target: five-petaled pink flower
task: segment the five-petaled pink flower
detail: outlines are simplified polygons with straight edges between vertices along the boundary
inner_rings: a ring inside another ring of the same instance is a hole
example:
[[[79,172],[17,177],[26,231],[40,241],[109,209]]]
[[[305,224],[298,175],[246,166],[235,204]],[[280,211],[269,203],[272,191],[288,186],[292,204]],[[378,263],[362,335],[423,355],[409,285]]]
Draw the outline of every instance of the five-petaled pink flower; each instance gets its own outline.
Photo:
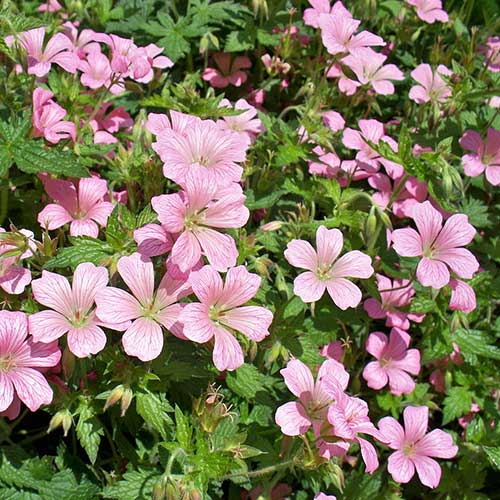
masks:
[[[48,178],[44,180],[44,187],[48,195],[58,204],[48,204],[38,215],[38,221],[44,229],[53,230],[70,223],[70,235],[75,236],[85,235],[97,238],[99,230],[99,226],[106,227],[108,218],[113,209],[113,203],[104,200],[108,193],[108,188],[105,180],[93,177],[80,179],[77,183],[68,181]]]
[[[444,65],[439,65],[434,73],[429,64],[424,63],[416,67],[411,73],[411,77],[420,84],[412,87],[409,93],[409,98],[419,104],[426,103],[430,101],[435,102],[444,102],[453,94],[447,84],[440,75],[451,76],[452,72]]]
[[[443,22],[448,22],[448,16],[447,12],[442,9],[442,0],[406,0],[407,4],[414,6],[416,9],[417,16],[422,20],[428,23],[432,24],[436,21]]]
[[[218,189],[204,169],[194,168],[186,174],[183,192],[179,193],[156,196],[152,200],[153,209],[158,213],[158,218],[164,228],[171,233],[181,233],[173,245],[171,255],[171,262],[179,266],[182,272],[192,269],[203,253],[211,265],[219,271],[226,271],[228,267],[235,266],[238,253],[234,240],[231,236],[221,233],[212,228],[240,228],[248,221],[249,211],[244,205],[245,198],[238,184],[224,192]]]
[[[125,330],[122,339],[122,343],[127,354],[138,358],[143,361],[149,361],[158,357],[162,350],[164,341],[163,337],[162,326],[176,336],[183,339],[182,326],[177,320],[182,307],[178,300],[190,294],[191,290],[185,280],[176,280],[166,271],[156,291],[154,287],[155,275],[153,264],[150,259],[138,253],[120,258],[117,265],[118,272],[125,283],[133,293],[131,294],[119,288],[109,286],[99,290],[95,298],[97,317],[102,321],[107,323],[110,328],[121,331]]]
[[[36,411],[39,407],[52,401],[53,392],[42,373],[43,370],[57,365],[61,357],[61,353],[57,346],[57,341],[47,344],[35,343],[32,338],[28,336],[28,323],[26,315],[21,312],[13,312],[2,310],[0,314],[0,415],[4,415],[11,419],[16,418],[19,414],[21,400],[32,411]]]
[[[326,419],[329,405],[334,401],[338,392],[346,389],[349,380],[349,376],[342,364],[332,359],[325,360],[320,367],[315,382],[311,371],[307,365],[297,359],[292,359],[285,368],[280,371],[288,388],[299,400],[286,403],[277,409],[275,417],[276,422],[280,427],[283,434],[290,436],[304,434],[313,425],[320,425]]]
[[[23,292],[26,286],[30,284],[32,276],[30,270],[18,265],[21,260],[33,255],[29,241],[30,241],[34,234],[30,231],[22,229],[19,232],[25,235],[27,239],[28,249],[20,255],[12,255],[13,250],[16,254],[20,251],[17,246],[0,238],[0,288],[9,294],[19,295]],[[0,227],[0,233],[6,233],[5,229]]]
[[[430,202],[415,205],[413,212],[413,218],[416,224],[418,232],[411,228],[396,229],[392,234],[393,245],[396,252],[402,257],[422,257],[418,264],[416,277],[423,286],[430,286],[436,289],[442,288],[449,283],[450,279],[449,269],[459,277],[470,279],[479,268],[479,263],[470,251],[461,247],[470,243],[476,234],[476,230],[468,221],[468,217],[462,213],[453,215],[442,225],[443,219],[439,211],[432,206]]]
[[[468,284],[461,280],[452,278],[449,283],[451,290],[451,296],[449,304],[449,308],[452,310],[458,310],[467,313],[469,313],[476,309],[476,297],[474,289]]]
[[[372,332],[369,336],[366,342],[366,350],[378,360],[367,364],[363,371],[363,378],[367,381],[367,385],[372,389],[379,390],[389,383],[390,392],[398,396],[411,393],[415,387],[415,381],[407,374],[417,375],[420,371],[420,352],[416,349],[408,349],[410,341],[410,336],[404,331],[397,328],[393,328],[390,333],[389,339],[383,332]]]
[[[295,278],[294,283],[294,293],[300,297],[304,302],[316,302],[321,298],[326,289],[334,302],[339,308],[344,310],[350,307],[355,307],[360,303],[362,296],[361,289],[345,278],[369,278],[374,271],[371,265],[371,258],[357,250],[351,251],[339,258],[343,245],[343,234],[337,229],[328,230],[325,226],[319,226],[316,235],[317,252],[308,241],[300,240],[293,240],[289,242],[285,251],[285,257],[292,266],[308,270]]]
[[[239,99],[234,106],[234,111],[242,111],[239,115],[233,116],[224,116],[222,120],[218,120],[218,124],[225,130],[231,130],[238,134],[247,148],[249,146],[254,142],[256,138],[264,129],[261,120],[257,116],[257,109],[246,101],[245,99]],[[232,106],[228,99],[224,99],[219,103],[219,107],[227,107],[231,108]]]
[[[66,110],[52,100],[54,93],[39,87],[33,91],[33,124],[35,137],[44,137],[48,141],[55,144],[59,142],[61,139],[70,138],[74,141],[76,137],[76,127],[73,122],[61,120],[67,114]]]
[[[389,447],[397,451],[390,455],[388,461],[388,470],[394,480],[400,483],[406,483],[410,481],[416,471],[422,483],[431,488],[437,487],[441,478],[441,469],[439,464],[430,457],[451,459],[456,455],[458,448],[453,442],[452,436],[439,429],[427,433],[429,407],[421,406],[419,407],[406,407],[403,414],[405,425],[404,429],[394,417],[384,417],[379,422],[380,433],[387,442]]]
[[[350,12],[344,7],[343,3],[339,0],[336,1],[333,6],[330,6],[330,0],[309,0],[309,4],[313,7],[304,10],[303,19],[305,24],[319,29],[319,19],[322,14],[330,14],[330,15],[342,18],[351,18],[352,16]]]
[[[108,57],[106,56],[98,50],[93,50],[89,53],[88,53],[85,59],[79,62],[79,68],[82,73],[80,77],[80,80],[83,85],[94,90],[103,87],[108,87],[111,83],[112,70]]]
[[[193,342],[204,343],[214,339],[213,361],[219,371],[228,370],[234,370],[243,364],[244,360],[242,348],[233,334],[230,330],[238,331],[253,341],[259,342],[269,335],[268,329],[274,316],[268,309],[258,306],[247,306],[239,307],[254,297],[260,287],[261,279],[258,275],[248,272],[244,266],[239,266],[229,269],[224,283],[219,273],[211,266],[204,266],[199,271],[191,272],[189,282],[199,302],[188,303],[182,310],[179,319],[184,326],[184,335]]]
[[[484,172],[487,180],[494,186],[500,185],[500,131],[489,127],[486,140],[483,144],[481,136],[478,132],[467,130],[459,141],[463,148],[472,152],[462,157],[462,164],[466,175],[473,177],[477,176]]]
[[[94,300],[97,293],[108,284],[108,270],[103,267],[97,267],[90,263],[81,263],[76,267],[71,286],[65,276],[43,270],[41,278],[37,279],[32,282],[33,295],[35,300],[50,309],[33,314],[29,316],[30,331],[35,341],[47,343],[55,341],[66,333],[69,350],[78,357],[82,358],[100,352],[106,345],[106,335],[100,326],[106,326],[95,316]]]
[[[219,53],[214,53],[213,58],[218,68],[207,67],[204,71],[202,75],[203,80],[208,81],[214,88],[224,88],[230,85],[238,87],[242,85],[247,79],[247,74],[243,70],[251,67],[251,60],[246,56],[236,56],[232,62],[231,59],[231,53]]]

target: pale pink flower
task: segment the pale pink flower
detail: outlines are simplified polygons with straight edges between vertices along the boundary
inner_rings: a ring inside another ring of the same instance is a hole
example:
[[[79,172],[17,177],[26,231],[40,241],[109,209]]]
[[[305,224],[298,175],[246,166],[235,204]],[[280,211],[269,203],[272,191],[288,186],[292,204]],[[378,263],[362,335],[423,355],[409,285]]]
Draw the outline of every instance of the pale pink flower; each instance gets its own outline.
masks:
[[[485,56],[487,65],[487,69],[493,72],[500,72],[500,37],[497,36],[487,38],[486,46],[481,48],[481,51],[485,53]]]
[[[481,136],[478,132],[467,130],[459,141],[462,148],[473,152],[462,157],[462,164],[466,175],[473,177],[477,176],[484,172],[487,180],[494,186],[500,185],[500,131],[489,127],[487,134],[486,142],[483,143]]]
[[[76,137],[76,127],[73,122],[61,120],[67,114],[66,110],[52,100],[53,93],[42,88],[36,88],[33,92],[33,115],[32,117],[35,137],[43,137],[48,141],[52,143],[57,144],[61,139],[70,138],[74,141]]]
[[[319,26],[321,29],[321,35],[323,43],[329,53],[333,55],[350,52],[359,48],[373,46],[382,46],[386,44],[381,37],[367,31],[363,31],[355,35],[361,21],[348,17],[344,17],[333,14],[321,14],[319,17]]]
[[[392,327],[389,338],[383,332],[371,332],[366,342],[366,350],[378,360],[367,364],[363,371],[363,377],[366,381],[368,386],[373,389],[378,390],[382,389],[388,382],[391,393],[398,396],[411,393],[415,387],[415,383],[409,374],[416,375],[420,372],[420,352],[416,349],[408,349],[410,342],[410,336],[403,330]]]
[[[363,400],[356,397],[352,397],[341,391],[337,391],[334,404],[331,405],[328,410],[328,420],[332,427],[332,435],[337,437],[344,441],[357,443],[360,447],[362,457],[365,464],[367,473],[371,473],[377,469],[379,465],[376,451],[373,445],[364,438],[360,437],[359,434],[367,434],[379,439],[379,432],[370,420],[368,413],[368,404]]]
[[[476,296],[473,288],[468,284],[463,281],[451,278],[449,283],[451,290],[451,296],[449,306],[450,310],[458,310],[464,312],[469,313],[476,309]]]
[[[343,18],[351,18],[352,16],[350,12],[345,8],[341,1],[336,1],[333,6],[330,6],[330,0],[309,0],[309,4],[313,7],[304,10],[303,19],[305,24],[319,29],[319,19],[322,14],[329,14]]]
[[[323,123],[334,132],[337,132],[345,128],[345,121],[341,114],[333,110],[323,112],[322,117]]]
[[[226,271],[228,267],[235,266],[238,253],[233,238],[216,230],[224,228],[240,228],[248,221],[249,211],[244,205],[245,198],[240,189],[231,190],[226,193],[220,193],[216,185],[211,182],[211,178],[201,169],[194,169],[187,173],[184,185],[184,190],[180,193],[156,196],[152,200],[153,209],[157,212],[159,221],[166,230],[171,233],[182,233],[173,244],[171,255],[171,262],[179,266],[181,271],[188,271],[197,263],[203,252],[209,263],[219,271]]]
[[[345,278],[368,278],[374,273],[371,263],[371,258],[357,250],[351,251],[339,258],[343,245],[343,234],[337,229],[328,229],[321,225],[316,232],[316,251],[309,242],[302,240],[293,240],[289,242],[284,254],[286,259],[292,266],[308,270],[295,278],[294,283],[294,293],[300,297],[304,302],[316,302],[321,298],[326,289],[336,305],[343,310],[349,307],[356,307],[362,299],[361,289]]]
[[[238,56],[231,60],[232,58],[231,53],[214,53],[213,58],[218,68],[207,67],[204,71],[202,75],[203,80],[208,81],[210,85],[216,88],[224,88],[230,85],[238,87],[242,85],[247,79],[247,74],[243,70],[251,67],[251,60],[246,56]]]
[[[499,108],[500,108],[500,96],[494,96],[493,98],[492,96],[488,103],[489,106],[496,109]]]
[[[67,339],[69,350],[78,357],[82,358],[100,352],[106,345],[106,335],[100,326],[107,326],[98,320],[95,314],[94,301],[96,294],[108,284],[108,270],[103,267],[97,267],[90,263],[83,263],[76,266],[71,286],[65,276],[43,270],[41,278],[37,279],[32,282],[34,300],[51,309],[29,315],[30,332],[36,342],[51,343],[67,333]]]
[[[447,84],[440,75],[451,76],[452,72],[444,65],[439,65],[434,73],[429,64],[419,64],[411,73],[411,77],[420,84],[412,87],[409,93],[409,98],[419,104],[430,102],[444,102],[453,94]]]
[[[61,4],[56,0],[47,0],[38,7],[39,12],[56,12],[62,9],[63,8]]]
[[[141,83],[148,83],[152,81],[154,76],[154,72],[153,68],[163,69],[172,67],[174,64],[168,57],[160,55],[164,49],[152,43],[144,47],[139,47],[134,50],[131,60],[131,67],[132,77],[137,81]]]
[[[33,255],[32,245],[36,248],[33,244],[33,232],[23,229],[18,232],[25,234],[27,249],[23,254],[21,249],[11,241],[0,238],[0,286],[6,293],[18,295],[22,293],[27,285],[31,282],[31,273],[29,269],[26,269],[19,265],[20,260],[29,257]],[[0,228],[0,233],[6,233],[5,229]],[[16,252],[17,256],[11,253]]]
[[[292,359],[285,368],[280,371],[288,388],[300,401],[287,402],[276,410],[275,421],[280,427],[283,434],[291,436],[305,434],[312,425],[320,425],[326,419],[329,405],[334,402],[338,392],[342,392],[347,387],[349,376],[342,364],[334,360],[327,360],[323,362],[319,369],[315,383],[311,370],[298,359]]]
[[[113,135],[121,129],[130,130],[134,123],[134,122],[130,115],[126,112],[124,108],[120,107],[114,109],[108,113],[106,112],[111,105],[109,102],[102,105],[98,112],[95,114],[94,118],[89,121],[89,123],[94,133],[94,144],[110,144],[118,142],[118,139]],[[86,110],[91,113],[92,109]]]
[[[379,430],[391,449],[398,450],[389,456],[388,463],[388,470],[395,482],[404,483],[409,482],[415,473],[415,469],[422,483],[431,488],[437,487],[441,478],[441,469],[438,463],[430,457],[451,459],[457,454],[458,448],[453,442],[452,436],[441,430],[436,429],[427,434],[429,408],[424,406],[417,407],[406,407],[403,413],[405,429],[392,417],[384,417],[379,421]]]
[[[90,52],[86,55],[86,59],[81,60],[79,64],[79,69],[82,73],[80,77],[80,80],[83,85],[94,90],[103,87],[109,87],[111,83],[112,71],[108,57],[99,51],[95,50]]]
[[[171,129],[165,129],[158,137],[158,141],[153,144],[153,149],[157,152],[164,163],[163,172],[166,177],[178,183],[184,182],[187,172],[193,168],[200,167],[207,170],[211,177],[214,184],[221,187],[240,181],[244,169],[238,164],[246,159],[246,147],[235,132],[223,130],[214,122],[209,120],[192,122],[183,134]]]
[[[341,363],[344,353],[342,342],[337,340],[329,343],[320,349],[320,355],[325,357],[328,359],[333,359]]]
[[[242,333],[252,341],[259,342],[269,335],[268,329],[273,319],[273,314],[267,308],[256,306],[246,306],[240,307],[254,297],[260,287],[261,279],[258,275],[248,272],[244,266],[239,266],[229,269],[224,284],[219,273],[211,266],[204,266],[200,270],[190,273],[189,282],[193,291],[199,301],[186,304],[180,315],[179,320],[184,326],[184,335],[190,340],[200,343],[206,343],[214,338],[213,361],[218,370],[234,370],[243,364],[244,360],[243,352],[240,345],[234,336],[232,330]]]
[[[101,48],[99,42],[109,43],[109,37],[105,34],[96,32],[90,29],[84,29],[79,32],[78,27],[72,21],[68,21],[63,24],[65,31],[65,35],[71,40],[73,47],[73,51],[77,56],[81,60],[85,59],[88,54],[93,51],[101,52]]]
[[[172,130],[181,134],[184,134],[189,127],[195,122],[201,122],[200,118],[173,110],[169,110],[169,115],[156,113],[149,113],[147,122],[146,123],[146,129],[153,134],[160,137],[165,130]],[[158,137],[158,147],[161,147],[161,141]]]
[[[449,269],[459,277],[470,279],[479,268],[479,263],[471,252],[461,247],[470,243],[476,234],[474,227],[468,221],[468,217],[462,213],[453,215],[443,224],[443,216],[427,201],[423,203],[415,205],[412,218],[414,219],[418,232],[411,228],[396,229],[392,234],[393,245],[396,252],[403,257],[422,257],[418,264],[416,276],[419,282],[424,286],[430,286],[436,289],[444,287],[450,280],[450,273]]]
[[[415,7],[417,15],[420,19],[428,23],[432,24],[436,21],[443,22],[448,22],[448,14],[442,8],[442,4],[441,0],[406,0],[406,3]]]
[[[132,292],[131,294],[119,288],[113,287],[106,287],[99,290],[95,298],[97,317],[108,324],[110,328],[125,332],[122,338],[122,343],[125,351],[128,355],[137,357],[142,361],[149,361],[158,357],[162,350],[164,341],[163,337],[162,326],[179,338],[185,338],[182,332],[182,326],[178,321],[179,314],[182,308],[178,301],[192,292],[185,280],[176,280],[166,272],[157,289],[154,288],[155,274],[153,264],[149,258],[142,256],[138,252],[128,256],[120,257],[116,268],[122,279]]]
[[[75,236],[87,235],[96,238],[99,232],[99,226],[106,227],[108,218],[113,209],[113,203],[103,200],[108,193],[108,188],[105,180],[93,177],[80,179],[75,183],[69,181],[47,178],[44,182],[44,187],[47,193],[58,204],[48,204],[38,215],[37,221],[44,229],[53,230],[70,223],[70,235]]]
[[[157,224],[148,224],[134,231],[134,239],[138,246],[137,250],[141,254],[147,257],[150,257],[162,255],[170,251],[173,245],[172,236],[168,230],[164,226]]]
[[[20,312],[11,312],[3,310],[0,314],[0,415],[4,415],[11,419],[16,418],[19,413],[21,400],[32,412],[38,410],[40,406],[51,403],[53,396],[53,392],[46,379],[41,372],[45,369],[56,366],[59,362],[61,355],[56,342],[45,344],[34,343],[32,337],[28,337],[28,323],[26,315]]]
[[[73,45],[67,36],[62,33],[58,33],[51,37],[43,49],[43,45],[46,32],[44,27],[42,27],[20,33],[17,37],[17,40],[27,53],[28,59],[28,73],[41,77],[45,76],[50,70],[52,64],[57,64],[69,73],[75,73],[78,67],[79,61],[78,57],[73,52]],[[8,36],[5,39],[7,45],[11,46],[15,40],[13,36]]]
[[[377,94],[386,95],[393,94],[395,90],[394,86],[391,80],[399,81],[404,80],[404,74],[393,64],[383,65],[387,58],[385,55],[378,53],[367,47],[352,49],[350,54],[341,59],[341,62],[349,67],[355,74],[360,84],[365,85],[370,85]]]
[[[308,169],[309,173],[322,176],[329,178],[339,178],[339,185],[345,185],[346,181],[347,180],[338,174],[345,174],[343,170],[341,170],[341,161],[337,154],[334,151],[330,152],[325,152],[320,146],[316,146],[312,151],[318,155],[318,161],[308,161]]]
[[[367,299],[364,303],[364,308],[370,318],[377,319],[386,319],[386,326],[400,328],[407,331],[410,327],[410,321],[420,323],[426,315],[418,314],[399,310],[411,304],[412,298],[415,294],[414,288],[410,281],[405,279],[396,279],[392,280],[380,274],[376,274],[377,284],[380,294],[380,301],[374,298]]]
[[[246,101],[245,99],[239,99],[234,106],[234,110],[244,111],[238,115],[228,116],[224,116],[222,120],[218,120],[217,123],[223,130],[229,130],[237,133],[245,145],[247,147],[251,145],[259,134],[265,130],[260,119],[257,116],[257,109]],[[224,99],[219,103],[219,107],[233,107],[228,99]]]
[[[335,495],[328,495],[322,492],[315,494],[314,500],[337,500]]]
[[[110,34],[106,42],[109,46],[111,50],[111,68],[113,72],[124,77],[129,77],[131,72],[130,70],[133,55],[137,47],[133,42],[133,40],[120,37],[114,34]]]

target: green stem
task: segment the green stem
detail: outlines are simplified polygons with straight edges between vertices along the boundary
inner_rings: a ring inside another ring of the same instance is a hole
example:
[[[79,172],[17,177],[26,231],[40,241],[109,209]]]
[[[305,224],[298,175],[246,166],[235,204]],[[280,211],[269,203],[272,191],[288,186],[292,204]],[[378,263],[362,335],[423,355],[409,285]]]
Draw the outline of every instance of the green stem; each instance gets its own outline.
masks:
[[[246,472],[240,472],[227,475],[222,478],[222,481],[233,478],[238,477],[257,477],[268,474],[281,469],[286,468],[294,463],[294,459],[291,459],[275,465],[262,468],[254,471]]]
[[[176,448],[172,453],[169,458],[165,471],[165,476],[169,476],[171,475],[171,471],[175,460],[179,455],[186,455],[185,451],[181,448]]]

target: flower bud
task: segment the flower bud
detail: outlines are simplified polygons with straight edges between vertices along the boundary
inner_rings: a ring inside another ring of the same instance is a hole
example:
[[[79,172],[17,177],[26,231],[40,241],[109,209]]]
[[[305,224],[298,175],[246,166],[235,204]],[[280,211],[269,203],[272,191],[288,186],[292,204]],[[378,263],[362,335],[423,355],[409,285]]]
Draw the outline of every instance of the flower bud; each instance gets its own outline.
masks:
[[[262,225],[260,229],[264,231],[274,231],[278,230],[282,227],[283,223],[282,221],[272,221]]]
[[[65,409],[58,412],[54,415],[50,421],[47,433],[50,433],[58,428],[62,426],[65,438],[66,437],[70,428],[72,424],[72,419],[71,415],[69,411]]]
[[[133,394],[132,390],[128,387],[126,387],[122,396],[121,401],[121,416],[123,417],[128,409],[131,403],[133,398]]]
[[[119,401],[121,400],[124,393],[125,388],[124,386],[120,384],[120,385],[116,386],[111,392],[106,401],[103,411],[105,411],[109,408],[114,405]]]

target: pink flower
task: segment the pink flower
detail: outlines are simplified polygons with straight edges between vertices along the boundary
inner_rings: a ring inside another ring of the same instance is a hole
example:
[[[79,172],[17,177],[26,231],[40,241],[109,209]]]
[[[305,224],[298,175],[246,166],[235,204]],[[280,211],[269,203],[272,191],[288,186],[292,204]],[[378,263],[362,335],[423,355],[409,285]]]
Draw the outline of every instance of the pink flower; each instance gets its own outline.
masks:
[[[314,500],[337,500],[335,495],[328,495],[322,492],[315,494]]]
[[[333,110],[323,112],[322,117],[323,123],[334,132],[337,132],[345,128],[345,121],[341,114]]]
[[[94,133],[94,144],[110,144],[118,142],[118,140],[113,134],[117,132],[121,129],[129,130],[133,126],[134,122],[130,115],[121,107],[116,108],[107,114],[106,113],[111,104],[109,102],[104,104],[89,123]],[[91,113],[93,111],[89,108],[87,112]]]
[[[181,313],[179,319],[184,326],[184,335],[190,340],[200,343],[205,343],[214,338],[213,361],[218,370],[234,370],[243,364],[244,360],[242,348],[230,330],[238,331],[254,342],[259,342],[269,335],[268,329],[273,319],[273,314],[267,308],[256,306],[247,306],[239,307],[254,297],[261,283],[261,279],[258,275],[248,272],[244,266],[239,266],[229,269],[224,284],[221,277],[213,266],[204,266],[200,270],[190,273],[189,281],[194,293],[199,301],[186,304]]]
[[[190,294],[191,290],[185,280],[175,280],[166,272],[157,289],[154,289],[155,274],[153,264],[147,257],[135,253],[130,256],[125,256],[120,258],[117,265],[118,272],[133,294],[116,287],[106,287],[99,290],[95,297],[97,317],[108,324],[110,328],[121,331],[126,330],[121,340],[125,351],[128,355],[137,357],[142,361],[149,361],[158,357],[163,349],[163,337],[162,326],[180,338],[184,338],[182,331],[182,325],[177,321],[182,307],[178,300]]]
[[[343,246],[343,234],[337,229],[328,230],[325,226],[319,226],[316,235],[317,252],[308,241],[300,240],[293,240],[288,243],[284,256],[292,266],[308,270],[295,278],[294,285],[294,293],[300,297],[305,303],[319,301],[326,289],[336,305],[343,310],[349,307],[356,307],[362,299],[361,289],[345,278],[349,277],[358,278],[368,278],[374,273],[370,257],[356,250],[347,253],[338,259]]]
[[[22,293],[27,285],[31,282],[31,271],[18,265],[20,260],[29,257],[33,255],[30,242],[33,235],[32,231],[22,230],[18,231],[25,235],[27,239],[28,250],[21,254],[22,250],[16,245],[4,239],[0,239],[0,286],[6,293],[18,295]],[[5,229],[0,228],[0,233],[6,234]],[[17,253],[17,256],[12,254],[13,252]]]
[[[164,163],[163,172],[165,176],[177,183],[183,183],[189,170],[198,167],[205,168],[212,178],[211,182],[221,187],[240,181],[243,170],[238,164],[246,159],[246,147],[237,134],[231,131],[223,131],[215,122],[208,120],[193,121],[182,134],[172,129],[165,129],[158,137],[158,141],[153,144],[153,149],[157,152]]]
[[[58,33],[51,37],[47,43],[44,50],[43,45],[45,34],[45,28],[41,27],[20,33],[17,37],[17,39],[26,52],[28,57],[28,74],[32,74],[42,78],[50,71],[52,63],[60,65],[66,71],[70,73],[75,73],[78,67],[79,61],[78,57],[72,52],[73,48],[72,44],[68,37],[62,33]],[[14,41],[14,37],[10,36],[4,39],[9,47]]]
[[[333,55],[341,53],[351,52],[355,49],[363,47],[374,46],[382,46],[386,44],[381,37],[367,31],[363,31],[358,34],[354,34],[360,25],[360,21],[349,17],[345,17],[334,14],[321,14],[319,17],[319,26],[321,29],[321,35],[323,43],[329,53]]]
[[[377,285],[380,292],[380,301],[374,298],[367,299],[364,303],[364,308],[370,318],[379,319],[386,318],[386,326],[400,328],[407,331],[410,327],[410,320],[416,322],[420,323],[426,315],[410,313],[398,310],[409,305],[415,293],[413,286],[410,281],[404,279],[400,280],[396,279],[392,280],[380,274],[377,274]]]
[[[320,351],[320,355],[325,357],[328,359],[333,359],[341,363],[344,353],[343,345],[341,341],[334,341],[322,347]]]
[[[451,91],[446,82],[442,79],[440,75],[451,76],[452,72],[443,65],[439,65],[433,74],[430,64],[419,64],[411,73],[411,77],[420,84],[412,87],[409,93],[409,98],[419,104],[430,102],[444,102],[452,95]]]
[[[79,68],[82,73],[80,77],[81,84],[94,90],[103,87],[108,87],[111,83],[112,69],[107,56],[96,50],[88,53],[85,60],[81,60],[79,64]]]
[[[460,144],[463,148],[472,152],[462,157],[462,163],[466,175],[473,177],[477,176],[484,172],[488,181],[494,186],[500,185],[500,131],[489,127],[487,134],[487,138],[484,144],[479,133],[471,130],[466,131],[460,140]]]
[[[36,301],[50,309],[33,314],[29,316],[30,331],[36,342],[51,343],[67,333],[68,347],[72,353],[81,358],[100,352],[106,344],[106,336],[100,326],[108,326],[101,323],[95,315],[94,300],[97,293],[108,284],[108,273],[105,267],[97,267],[90,263],[83,263],[76,266],[71,287],[66,277],[43,270],[41,279],[37,279],[32,282],[33,297]]]
[[[335,398],[335,403],[330,406],[328,410],[328,420],[333,428],[331,432],[333,436],[335,436],[347,442],[352,442],[357,443],[360,447],[362,457],[366,467],[366,472],[370,473],[374,471],[378,468],[379,464],[376,451],[373,445],[364,438],[361,437],[357,434],[367,434],[379,439],[379,433],[371,421],[368,415],[368,406],[366,402],[359,398],[350,396],[341,391],[337,391]]]
[[[410,481],[416,471],[422,483],[431,488],[437,487],[441,477],[441,469],[438,463],[430,457],[451,459],[456,455],[458,448],[453,442],[452,437],[444,431],[437,429],[426,434],[428,423],[428,407],[424,406],[417,407],[406,407],[403,414],[405,429],[393,417],[385,417],[380,420],[379,425],[381,433],[388,443],[389,447],[397,451],[391,454],[388,461],[388,470],[394,480],[400,483],[406,483]]]
[[[411,393],[415,387],[415,381],[407,374],[417,375],[420,371],[420,352],[416,349],[408,349],[410,341],[410,336],[404,331],[397,328],[393,328],[390,333],[390,337],[381,332],[374,332],[370,334],[366,342],[366,350],[378,360],[371,362],[365,366],[363,373],[363,378],[367,381],[367,385],[372,389],[379,390],[389,383],[390,392],[398,396]]]
[[[500,37],[495,36],[487,38],[486,46],[481,48],[481,51],[485,53],[486,61],[487,65],[487,69],[493,72],[500,72]]]
[[[451,278],[449,283],[451,290],[451,296],[449,306],[451,310],[458,310],[464,312],[469,313],[476,309],[476,296],[473,288],[468,284],[460,280]]]
[[[304,23],[315,28],[319,28],[319,19],[322,14],[330,14],[333,16],[338,16],[342,18],[351,18],[352,16],[348,10],[344,6],[341,1],[336,1],[333,6],[330,6],[330,0],[309,0],[309,4],[313,7],[311,8],[305,9],[303,16]]]
[[[171,250],[173,244],[171,235],[167,229],[163,226],[158,224],[148,224],[134,231],[134,239],[138,246],[137,250],[141,254],[147,257],[159,256],[168,252]]]
[[[432,24],[436,21],[443,22],[448,22],[448,14],[442,8],[442,4],[441,0],[406,0],[406,3],[415,7],[417,15],[420,19],[428,23]]]
[[[70,222],[70,235],[75,236],[87,235],[96,238],[99,232],[99,226],[106,227],[108,218],[113,209],[113,203],[102,200],[108,193],[108,188],[105,180],[93,177],[80,179],[75,183],[67,181],[47,178],[44,182],[44,187],[47,193],[58,204],[48,204],[38,215],[38,221],[43,229],[54,230]]]
[[[208,67],[205,69],[202,75],[203,80],[208,81],[214,88],[224,88],[229,85],[233,85],[237,87],[241,86],[247,79],[247,74],[243,70],[251,67],[251,60],[246,56],[236,56],[232,62],[231,59],[231,53],[214,53],[213,58],[218,68],[219,69]]]
[[[210,264],[220,271],[225,271],[236,264],[238,252],[233,238],[217,231],[213,228],[240,228],[248,221],[249,211],[244,205],[245,197],[242,193],[240,188],[230,190],[226,193],[220,192],[209,176],[201,169],[194,169],[186,175],[184,190],[180,193],[156,196],[152,200],[153,209],[158,213],[158,218],[164,228],[171,233],[182,233],[172,246],[171,259],[172,263],[178,265],[181,271],[188,271],[197,263],[203,253],[207,258]]]
[[[55,144],[59,142],[61,139],[70,138],[74,141],[76,137],[76,127],[74,123],[69,121],[63,121],[62,118],[67,114],[66,110],[57,104],[52,99],[53,93],[42,88],[36,88],[33,92],[33,117],[34,137],[44,137],[48,141]]]
[[[264,130],[261,120],[257,116],[257,109],[251,105],[244,99],[239,99],[234,106],[234,110],[244,111],[238,115],[232,116],[224,116],[222,120],[218,120],[217,123],[224,130],[229,130],[237,133],[243,142],[245,147],[249,147],[255,140],[258,135]],[[231,108],[232,106],[229,100],[224,99],[219,103],[219,107],[227,107]]]
[[[10,312],[2,310],[0,314],[0,414],[6,415],[9,419],[14,419],[19,414],[21,401],[33,412],[43,405],[52,402],[53,392],[45,378],[41,373],[44,369],[55,366],[59,363],[61,355],[56,342],[49,344],[42,344],[34,343],[32,338],[28,338],[28,323],[26,315],[20,312]]]
[[[344,174],[340,167],[341,167],[341,161],[335,152],[325,152],[320,146],[316,146],[312,151],[318,155],[318,161],[312,161],[308,162],[308,167],[309,173],[331,178],[338,178],[340,185],[345,184],[345,181],[340,174]]]
[[[470,279],[479,268],[479,264],[471,252],[461,247],[471,242],[476,232],[473,226],[469,224],[467,216],[463,214],[454,214],[442,225],[442,215],[432,205],[428,201],[414,206],[413,216],[418,232],[411,228],[397,229],[392,234],[393,245],[396,252],[403,257],[422,257],[417,267],[417,278],[423,286],[430,286],[436,289],[444,287],[450,280],[450,274],[449,269],[459,277]]]
[[[41,4],[37,9],[41,12],[56,12],[62,9],[63,8],[61,4],[56,0],[47,0],[46,2]]]
[[[152,81],[154,76],[154,72],[153,68],[158,68],[163,69],[172,67],[174,64],[168,57],[159,55],[163,52],[163,48],[157,46],[151,43],[145,47],[138,47],[133,53],[131,62],[132,66],[132,75],[135,80],[141,83],[148,83]]]
[[[315,383],[310,369],[298,359],[293,359],[288,362],[286,369],[279,370],[288,388],[299,400],[298,402],[288,402],[278,408],[275,417],[276,422],[280,427],[283,434],[291,436],[305,434],[310,427],[316,424],[320,425],[326,419],[329,405],[333,403],[338,393],[343,391],[347,387],[349,376],[342,364],[334,360],[327,360],[323,362],[319,369]]]
[[[193,116],[173,110],[169,110],[169,117],[165,114],[151,113],[148,114],[148,119],[145,126],[148,131],[157,136],[160,136],[165,130],[172,130],[181,134],[184,135],[187,129],[195,122],[200,122],[201,120],[197,117]],[[159,147],[161,146],[159,138],[158,140]]]
[[[70,40],[73,46],[73,51],[79,59],[84,60],[89,53],[93,51],[101,52],[101,48],[98,42],[109,43],[109,37],[105,34],[96,32],[90,29],[84,29],[78,32],[78,26],[70,21],[66,21],[63,25],[65,29],[65,34]]]
[[[383,65],[388,56],[377,53],[369,48],[363,47],[361,48],[352,49],[350,54],[343,58],[341,62],[349,67],[355,74],[360,84],[365,85],[370,85],[377,94],[386,95],[393,94],[395,90],[394,86],[390,80],[404,80],[404,74],[393,64]]]

